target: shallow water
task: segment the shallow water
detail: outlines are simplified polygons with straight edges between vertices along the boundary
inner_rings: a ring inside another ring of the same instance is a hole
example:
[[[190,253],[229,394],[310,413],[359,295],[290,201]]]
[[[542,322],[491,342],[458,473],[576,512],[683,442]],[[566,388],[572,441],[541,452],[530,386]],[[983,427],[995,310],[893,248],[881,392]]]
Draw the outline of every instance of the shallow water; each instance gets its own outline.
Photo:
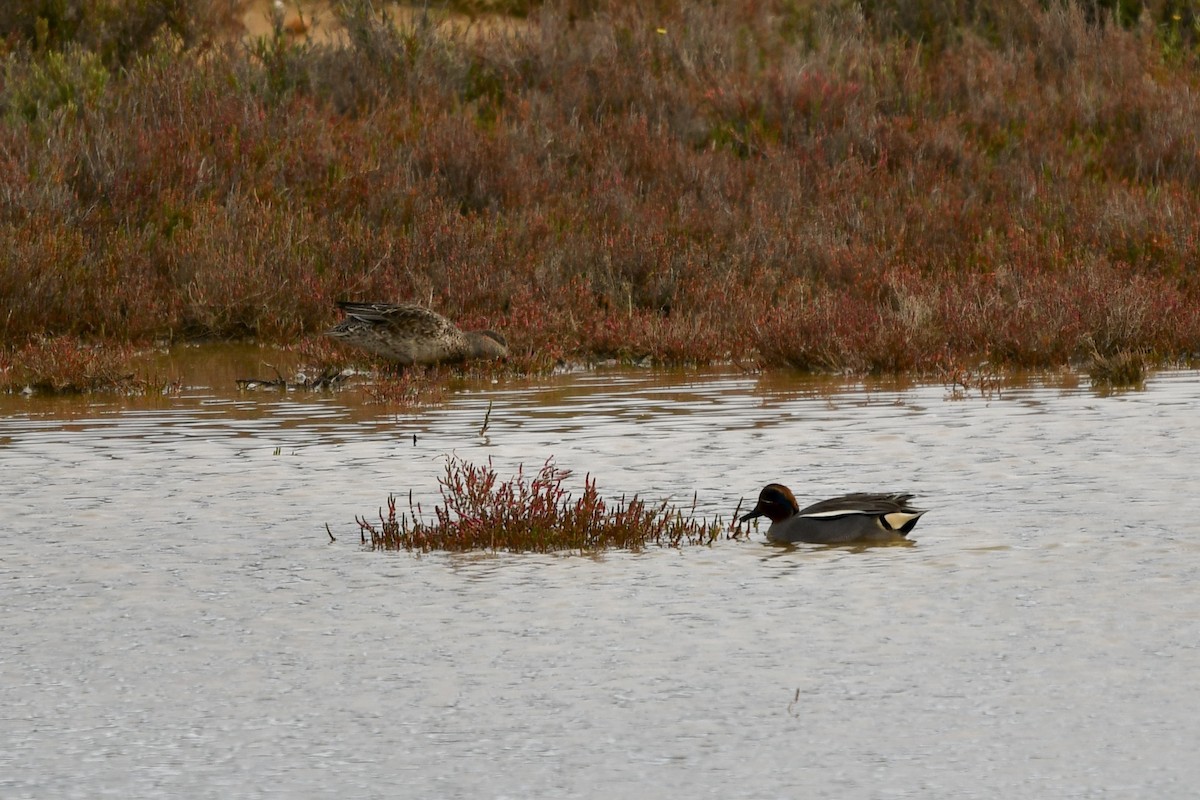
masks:
[[[554,797],[1192,797],[1200,780],[1199,742],[1200,510],[1194,479],[1200,443],[1200,374],[1160,372],[1141,391],[1101,397],[1087,389],[1034,384],[955,400],[943,385],[862,385],[735,373],[600,372],[460,388],[441,406],[407,414],[359,404],[358,393],[236,394],[230,373],[242,365],[205,371],[177,398],[63,401],[0,397],[0,797]],[[681,551],[546,556],[365,553],[353,518],[410,489],[429,507],[447,452],[509,470],[554,456],[559,465],[598,477],[601,493],[670,497],[725,516],[770,480],[787,482],[803,501],[852,490],[910,489],[931,510],[914,533],[915,546],[864,549],[766,546],[762,537]],[[486,435],[478,435],[488,403],[495,403]]]

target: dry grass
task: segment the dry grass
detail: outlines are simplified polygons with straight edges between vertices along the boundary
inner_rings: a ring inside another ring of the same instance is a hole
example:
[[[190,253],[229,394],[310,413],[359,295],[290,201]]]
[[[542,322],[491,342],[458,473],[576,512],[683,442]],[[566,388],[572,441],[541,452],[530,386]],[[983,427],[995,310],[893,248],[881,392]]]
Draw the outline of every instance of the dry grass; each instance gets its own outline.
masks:
[[[1133,351],[1124,350],[1108,356],[1102,355],[1098,352],[1094,352],[1087,369],[1092,387],[1100,388],[1137,387],[1144,383],[1147,370],[1147,366],[1143,355]]]

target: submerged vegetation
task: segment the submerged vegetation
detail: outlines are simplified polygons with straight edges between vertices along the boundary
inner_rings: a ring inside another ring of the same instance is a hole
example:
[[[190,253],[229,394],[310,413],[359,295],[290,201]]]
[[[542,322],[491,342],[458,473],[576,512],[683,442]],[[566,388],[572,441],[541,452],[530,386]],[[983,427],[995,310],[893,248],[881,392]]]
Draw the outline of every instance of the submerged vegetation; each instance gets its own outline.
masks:
[[[815,370],[957,374],[970,365],[1042,367],[1136,351],[1152,362],[1200,353],[1200,35],[1194,4],[988,1],[965,3],[770,0],[753,3],[562,1],[512,6],[529,15],[495,30],[399,19],[378,3],[348,0],[311,22],[332,35],[304,41],[285,32],[245,42],[235,34],[242,3],[192,0],[20,0],[0,10],[0,339],[10,364],[41,340],[113,347],[158,340],[252,338],[284,344],[316,336],[336,319],[336,299],[423,303],[466,326],[501,330],[510,344],[509,370],[542,370],[558,362],[613,358],[691,364],[734,358]]]
[[[711,544],[722,538],[737,538],[742,534],[732,523],[727,528],[719,517],[713,520],[696,518],[694,505],[689,511],[666,503],[649,504],[637,497],[606,501],[598,492],[595,479],[585,476],[582,494],[575,498],[563,484],[572,474],[547,460],[535,475],[526,475],[522,466],[510,480],[500,480],[491,463],[479,467],[456,457],[449,457],[439,487],[442,504],[435,506],[431,520],[409,498],[410,512],[397,515],[395,496],[388,498],[386,515],[380,510],[378,524],[359,518],[363,542],[375,550],[446,551],[484,550],[518,552],[596,551],[615,548],[638,551],[650,546],[674,547]]]

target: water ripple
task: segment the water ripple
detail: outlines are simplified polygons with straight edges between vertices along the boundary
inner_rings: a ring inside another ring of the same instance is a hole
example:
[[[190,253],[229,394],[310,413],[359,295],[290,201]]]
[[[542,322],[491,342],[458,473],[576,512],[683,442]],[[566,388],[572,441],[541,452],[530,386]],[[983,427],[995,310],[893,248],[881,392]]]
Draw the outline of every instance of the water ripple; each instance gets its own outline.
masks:
[[[571,797],[634,795],[752,797],[795,795],[896,797],[1123,796],[1188,797],[1200,776],[1188,745],[1200,736],[1194,684],[1200,616],[1189,590],[1200,577],[1194,466],[1200,440],[1200,377],[1194,372],[1159,372],[1142,391],[1101,397],[1085,389],[1032,384],[957,400],[945,386],[819,381],[725,373],[679,375],[613,371],[454,393],[443,406],[405,414],[355,403],[354,395],[233,395],[200,386],[181,397],[93,403],[0,399],[0,586],[4,586],[0,665],[0,794],[6,797],[524,796]],[[908,548],[775,548],[755,539],[688,551],[537,556],[372,554],[359,550],[354,514],[373,514],[391,491],[430,506],[448,452],[510,470],[554,456],[561,466],[597,476],[602,493],[671,497],[726,516],[768,481],[783,480],[804,500],[859,489],[910,489],[931,509]]]

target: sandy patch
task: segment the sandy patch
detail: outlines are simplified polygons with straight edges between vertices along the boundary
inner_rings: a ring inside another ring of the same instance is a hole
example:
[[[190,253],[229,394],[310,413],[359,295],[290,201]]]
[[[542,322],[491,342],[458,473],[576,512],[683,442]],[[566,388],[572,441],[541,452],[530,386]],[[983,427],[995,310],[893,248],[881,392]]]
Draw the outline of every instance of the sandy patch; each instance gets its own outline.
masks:
[[[282,10],[283,30],[297,41],[327,42],[335,38],[341,29],[327,2],[286,2],[276,4],[271,0],[251,0],[242,18],[245,34],[251,37],[270,36],[273,31],[273,6]],[[425,13],[440,24],[450,25],[455,31],[471,36],[524,32],[531,23],[525,19],[495,14],[469,15],[408,5],[386,4],[387,13],[399,26],[410,26],[417,23]]]

